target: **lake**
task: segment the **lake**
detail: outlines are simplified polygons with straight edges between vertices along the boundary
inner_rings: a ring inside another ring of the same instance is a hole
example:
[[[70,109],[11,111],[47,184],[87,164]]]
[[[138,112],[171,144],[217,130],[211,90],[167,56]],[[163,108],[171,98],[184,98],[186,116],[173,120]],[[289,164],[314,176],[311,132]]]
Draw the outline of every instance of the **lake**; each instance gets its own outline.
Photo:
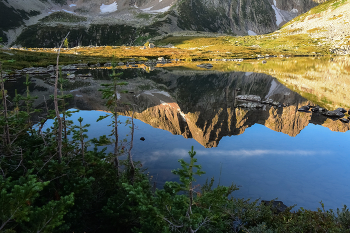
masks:
[[[129,94],[117,93],[120,100],[120,137],[126,139],[123,145],[128,147],[130,130],[130,126],[123,123],[132,115],[131,105],[135,111],[135,138],[132,152],[134,160],[140,161],[160,189],[166,180],[177,180],[170,170],[178,168],[180,158],[188,159],[188,151],[194,146],[198,160],[206,174],[196,180],[201,184],[208,178],[215,177],[216,183],[230,185],[233,181],[240,189],[234,192],[234,197],[269,200],[276,198],[288,205],[297,204],[297,208],[302,207],[314,210],[321,206],[318,202],[323,201],[326,209],[340,208],[345,204],[350,204],[350,130],[350,125],[335,118],[329,118],[318,112],[301,112],[297,111],[302,105],[319,106],[332,110],[341,107],[349,111],[350,60],[347,56],[334,58],[297,58],[267,59],[266,64],[259,60],[236,62],[210,62],[214,67],[210,69],[202,68],[201,62],[160,64],[154,67],[139,66],[134,68],[120,67],[118,71],[124,72],[120,79],[129,83],[120,90],[128,90]],[[110,117],[96,123],[96,119],[107,111],[100,93],[101,84],[110,83],[111,69],[80,69],[76,71],[63,71],[64,77],[75,73],[76,77],[64,85],[65,92],[74,95],[68,102],[67,109],[80,109],[71,117],[74,121],[80,116],[84,118],[83,123],[91,124],[88,134],[90,138],[110,134]],[[53,81],[48,74],[30,76],[32,83],[30,87],[31,95],[38,96],[33,105],[37,108],[52,108],[53,104],[49,97],[53,92]],[[9,96],[14,96],[15,88],[23,96],[26,89],[24,76],[5,84]],[[33,118],[38,120],[41,115],[37,115]],[[113,151],[112,147],[108,146],[108,151]],[[46,127],[51,126],[48,120]]]

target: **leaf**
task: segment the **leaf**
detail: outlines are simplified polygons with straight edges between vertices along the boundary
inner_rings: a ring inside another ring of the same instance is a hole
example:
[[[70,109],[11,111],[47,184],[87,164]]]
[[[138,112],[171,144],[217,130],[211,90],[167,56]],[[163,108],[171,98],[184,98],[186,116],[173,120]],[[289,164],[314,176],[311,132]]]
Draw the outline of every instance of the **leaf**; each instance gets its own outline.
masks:
[[[109,117],[111,115],[107,114],[106,115],[100,116],[99,117],[96,121],[97,122],[98,122]]]

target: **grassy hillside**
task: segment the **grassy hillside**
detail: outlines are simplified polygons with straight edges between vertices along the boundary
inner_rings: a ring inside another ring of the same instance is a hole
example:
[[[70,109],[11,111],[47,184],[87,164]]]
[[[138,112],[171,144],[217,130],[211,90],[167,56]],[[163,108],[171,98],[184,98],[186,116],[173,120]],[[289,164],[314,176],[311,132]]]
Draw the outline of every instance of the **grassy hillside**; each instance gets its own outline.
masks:
[[[329,0],[313,8],[309,11],[305,13],[298,16],[284,25],[283,26],[282,28],[284,28],[288,26],[293,24],[293,23],[298,21],[302,21],[308,16],[316,14],[320,14],[328,10],[333,10],[341,6],[347,2],[349,1],[347,0]],[[315,17],[318,17],[320,15],[315,15]]]

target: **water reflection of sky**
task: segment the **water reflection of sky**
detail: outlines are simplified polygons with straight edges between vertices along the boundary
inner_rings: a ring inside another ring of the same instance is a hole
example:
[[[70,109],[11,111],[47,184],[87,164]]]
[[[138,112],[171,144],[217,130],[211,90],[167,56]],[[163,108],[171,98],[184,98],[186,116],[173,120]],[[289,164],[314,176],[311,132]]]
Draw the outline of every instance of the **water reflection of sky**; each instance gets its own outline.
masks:
[[[207,173],[198,179],[201,184],[207,178],[215,177],[217,182],[220,178],[221,184],[228,185],[232,182],[240,186],[240,190],[234,192],[235,197],[271,199],[277,198],[288,205],[296,204],[300,207],[315,209],[320,206],[319,202],[323,200],[326,208],[337,208],[350,203],[350,159],[348,155],[349,147],[350,133],[334,132],[322,126],[310,124],[295,137],[291,137],[285,134],[274,131],[262,125],[256,124],[249,128],[241,135],[222,138],[217,148],[205,148],[193,139],[186,139],[178,135],[174,135],[167,131],[155,128],[138,120],[135,120],[136,129],[133,152],[134,160],[140,160],[154,178],[160,188],[165,180],[175,180],[176,178],[170,171],[179,167],[178,159],[183,158],[188,159],[188,152],[192,145],[197,152],[198,161]],[[110,129],[107,125],[112,122],[109,118],[96,123],[98,116],[105,113],[97,111],[81,111],[71,118],[76,120],[81,115],[84,119],[83,123],[91,125],[89,129],[89,137],[95,137],[110,133]],[[129,126],[121,126],[119,130],[122,139],[131,132]],[[123,122],[128,118],[120,115],[119,119]],[[145,137],[145,141],[138,140],[141,137]],[[112,151],[112,146],[107,150]]]

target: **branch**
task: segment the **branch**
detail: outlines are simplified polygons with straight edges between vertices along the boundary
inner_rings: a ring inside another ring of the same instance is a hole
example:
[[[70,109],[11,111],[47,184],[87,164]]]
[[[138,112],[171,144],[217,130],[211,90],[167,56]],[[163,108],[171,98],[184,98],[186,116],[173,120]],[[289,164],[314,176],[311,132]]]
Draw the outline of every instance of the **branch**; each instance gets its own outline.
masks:
[[[43,226],[39,231],[36,232],[39,233],[44,229],[44,228],[52,219],[54,217],[51,217]]]
[[[9,218],[8,220],[4,222],[0,228],[0,232],[4,226],[13,218],[15,214],[21,206],[18,206],[14,212]]]
[[[39,170],[36,174],[37,175],[45,166],[56,154],[56,152],[52,157],[48,159],[49,160],[45,162],[45,163]]]
[[[58,134],[57,138],[58,150],[58,162],[61,163],[62,159],[62,121],[59,113],[58,104],[57,90],[58,82],[58,72],[59,68],[58,67],[59,61],[60,51],[62,47],[64,42],[68,36],[70,32],[68,32],[68,33],[64,39],[63,40],[58,50],[57,58],[56,71],[55,87],[54,92],[54,101],[56,117],[58,122]]]
[[[133,108],[132,118],[131,135],[130,147],[128,153],[129,161],[130,165],[131,169],[130,167],[131,175],[131,182],[133,185],[135,173],[135,169],[134,164],[132,158],[131,151],[133,147],[134,131],[134,112],[135,112]]]
[[[181,228],[184,226],[182,225],[176,225],[164,217],[162,217],[163,219],[164,220],[168,222],[172,228],[173,229]]]
[[[200,228],[201,227],[211,220],[210,218],[206,217],[203,221],[203,222],[199,224],[198,228],[195,230],[190,230],[194,233],[197,232]]]

